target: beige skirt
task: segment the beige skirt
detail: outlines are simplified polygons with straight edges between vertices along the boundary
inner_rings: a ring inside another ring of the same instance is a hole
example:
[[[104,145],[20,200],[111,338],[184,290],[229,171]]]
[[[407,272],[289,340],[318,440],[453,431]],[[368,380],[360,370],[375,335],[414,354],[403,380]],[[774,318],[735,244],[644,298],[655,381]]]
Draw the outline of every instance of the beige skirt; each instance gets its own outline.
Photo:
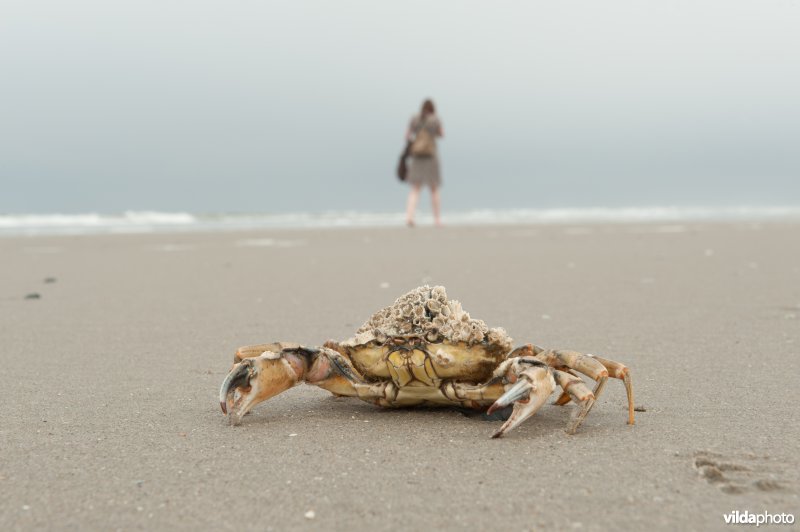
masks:
[[[417,185],[433,187],[439,187],[441,183],[440,168],[438,154],[428,157],[411,157],[411,161],[408,173],[407,181],[412,184]]]

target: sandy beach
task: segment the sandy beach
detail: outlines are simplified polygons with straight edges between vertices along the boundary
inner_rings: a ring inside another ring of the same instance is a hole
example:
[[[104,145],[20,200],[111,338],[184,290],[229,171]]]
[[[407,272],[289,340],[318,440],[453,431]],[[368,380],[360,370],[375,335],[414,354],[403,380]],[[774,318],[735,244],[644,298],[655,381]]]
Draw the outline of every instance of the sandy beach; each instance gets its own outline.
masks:
[[[740,223],[627,224],[393,229],[305,230],[0,238],[0,399],[0,529],[5,530],[609,530],[725,530],[723,515],[733,511],[781,513],[800,511],[800,433],[794,400],[800,378],[800,226],[796,223]],[[283,340],[318,346],[328,339],[346,339],[373,313],[407,291],[422,284],[441,284],[472,316],[506,329],[516,342],[579,350],[619,360],[631,368],[638,407],[636,426],[626,426],[625,390],[619,381],[611,382],[576,436],[564,432],[570,408],[549,405],[504,439],[489,439],[499,422],[471,418],[451,410],[384,410],[354,399],[337,399],[321,389],[301,385],[256,408],[238,427],[228,426],[216,396],[238,345]]]

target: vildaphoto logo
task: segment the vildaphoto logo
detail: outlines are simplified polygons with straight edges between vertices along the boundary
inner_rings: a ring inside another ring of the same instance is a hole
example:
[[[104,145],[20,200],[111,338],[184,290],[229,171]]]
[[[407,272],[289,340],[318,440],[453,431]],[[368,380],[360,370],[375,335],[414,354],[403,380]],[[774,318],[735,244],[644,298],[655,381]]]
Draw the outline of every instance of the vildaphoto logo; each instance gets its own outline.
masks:
[[[742,511],[736,510],[723,515],[725,524],[746,524],[758,526],[768,524],[792,524],[796,521],[794,515],[790,513],[781,513],[771,514],[767,512],[757,513],[752,513],[746,510]]]

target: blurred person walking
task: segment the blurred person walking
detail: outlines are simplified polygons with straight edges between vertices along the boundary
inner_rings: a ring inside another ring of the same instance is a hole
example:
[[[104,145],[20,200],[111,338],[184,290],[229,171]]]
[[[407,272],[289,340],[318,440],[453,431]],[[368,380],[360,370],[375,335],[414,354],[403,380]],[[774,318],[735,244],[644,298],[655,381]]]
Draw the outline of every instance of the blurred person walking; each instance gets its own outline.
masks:
[[[407,201],[406,222],[409,227],[414,227],[414,215],[422,187],[426,186],[430,188],[434,219],[436,226],[441,226],[439,189],[441,185],[440,165],[438,156],[436,139],[443,137],[442,125],[436,113],[432,100],[426,99],[423,104],[420,112],[411,118],[406,134],[406,139],[410,144],[409,151],[411,162],[406,179],[411,186]]]

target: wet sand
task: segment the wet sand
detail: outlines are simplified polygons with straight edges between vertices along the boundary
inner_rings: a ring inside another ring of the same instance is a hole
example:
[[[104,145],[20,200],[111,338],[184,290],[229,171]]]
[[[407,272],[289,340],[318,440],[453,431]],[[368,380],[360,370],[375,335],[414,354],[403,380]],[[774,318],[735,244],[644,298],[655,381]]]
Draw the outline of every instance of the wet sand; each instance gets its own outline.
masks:
[[[321,529],[344,530],[499,529],[509,530],[724,529],[723,514],[734,511],[799,513],[800,435],[795,397],[800,375],[800,225],[787,223],[687,224],[385,229],[0,238],[0,375],[0,530],[266,530]],[[549,406],[502,440],[489,439],[499,425],[446,410],[383,410],[353,399],[335,399],[323,390],[301,385],[260,406],[237,427],[229,427],[217,404],[217,391],[237,346],[284,339],[317,346],[329,338],[345,339],[376,310],[420,284],[442,284],[473,316],[506,329],[516,342],[575,349],[616,359],[631,367],[639,411],[636,426],[627,426],[623,384],[612,381],[576,436],[564,434],[570,407]]]

